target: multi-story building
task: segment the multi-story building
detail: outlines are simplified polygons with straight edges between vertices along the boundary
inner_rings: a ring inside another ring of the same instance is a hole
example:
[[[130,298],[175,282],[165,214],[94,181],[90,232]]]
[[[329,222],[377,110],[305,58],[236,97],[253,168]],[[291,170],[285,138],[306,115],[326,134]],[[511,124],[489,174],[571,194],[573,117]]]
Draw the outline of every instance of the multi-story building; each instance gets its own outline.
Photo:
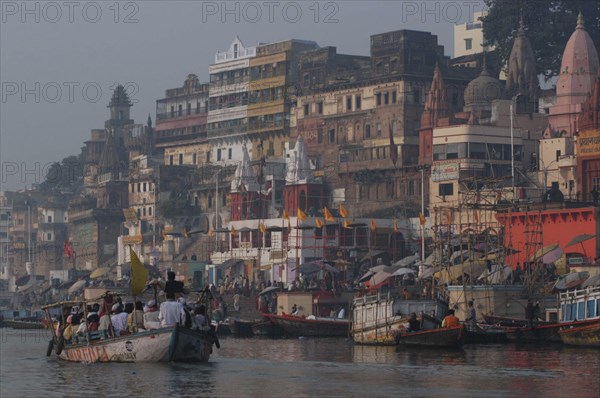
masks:
[[[64,243],[68,237],[67,227],[68,217],[66,200],[63,198],[50,198],[38,205],[38,221],[36,257],[36,275],[43,275],[49,279],[50,270],[61,269],[69,264],[63,264]]]
[[[4,196],[4,192],[0,192],[0,197],[0,279],[7,280],[12,277],[12,268],[9,259],[10,235],[10,226],[11,222],[12,206],[8,198]]]
[[[454,54],[453,58],[456,58],[480,53],[484,51],[492,51],[494,46],[484,46],[483,23],[481,19],[487,14],[483,11],[473,13],[472,21],[461,24],[456,24],[454,27]]]

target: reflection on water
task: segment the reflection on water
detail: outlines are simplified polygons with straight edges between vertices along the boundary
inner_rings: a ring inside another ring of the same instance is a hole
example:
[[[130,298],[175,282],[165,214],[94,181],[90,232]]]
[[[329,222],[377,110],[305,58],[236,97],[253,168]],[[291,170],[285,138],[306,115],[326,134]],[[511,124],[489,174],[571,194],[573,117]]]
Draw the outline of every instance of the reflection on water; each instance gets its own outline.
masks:
[[[578,397],[597,397],[600,389],[600,356],[598,350],[572,348],[557,346],[546,347],[505,345],[467,346],[463,350],[410,349],[391,347],[355,346],[350,339],[222,339],[220,350],[216,350],[207,364],[79,364],[62,362],[44,356],[49,336],[41,331],[15,331],[11,329],[0,329],[0,397],[44,396],[49,397],[80,397],[94,391],[105,397],[144,396],[196,397],[200,396],[221,397],[395,396],[486,397],[558,397],[571,396],[575,390]]]

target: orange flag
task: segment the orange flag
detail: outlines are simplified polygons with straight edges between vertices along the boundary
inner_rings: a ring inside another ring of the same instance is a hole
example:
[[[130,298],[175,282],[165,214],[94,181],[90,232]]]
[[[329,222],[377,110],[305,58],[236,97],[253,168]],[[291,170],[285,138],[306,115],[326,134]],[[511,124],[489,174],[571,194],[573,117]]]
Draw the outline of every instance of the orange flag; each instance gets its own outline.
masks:
[[[187,228],[188,227],[185,227],[183,233],[184,238],[187,238],[185,239],[189,238],[189,234]]]
[[[420,225],[425,225],[426,221],[426,218],[424,214],[420,213],[419,212],[419,217]]]
[[[291,223],[288,217],[288,229],[287,227],[288,234],[291,233],[292,228]]]
[[[335,222],[335,219],[326,206],[325,208],[324,206],[324,217],[326,221],[331,222]]]
[[[315,220],[316,228],[322,228],[324,225],[324,223],[318,218],[316,219]]]
[[[233,225],[232,224],[230,233],[233,237],[234,234],[237,234],[237,232]]]
[[[375,220],[371,220],[370,227],[371,231],[375,231],[377,228],[377,224]]]
[[[265,233],[267,230],[266,226],[262,223],[260,223],[259,228],[262,233]]]
[[[297,210],[297,216],[300,221],[306,221],[307,217],[305,213],[299,208]]]
[[[344,220],[343,224],[343,228],[350,229],[352,229],[348,220]]]
[[[398,221],[394,220],[393,227],[393,232],[396,233],[398,232],[398,227],[397,222]]]
[[[284,220],[288,220],[288,221],[290,220],[289,215],[288,215],[286,210],[284,208],[282,217]]]
[[[339,209],[340,214],[343,218],[347,218],[349,214],[348,212],[343,205],[344,204],[340,204]]]

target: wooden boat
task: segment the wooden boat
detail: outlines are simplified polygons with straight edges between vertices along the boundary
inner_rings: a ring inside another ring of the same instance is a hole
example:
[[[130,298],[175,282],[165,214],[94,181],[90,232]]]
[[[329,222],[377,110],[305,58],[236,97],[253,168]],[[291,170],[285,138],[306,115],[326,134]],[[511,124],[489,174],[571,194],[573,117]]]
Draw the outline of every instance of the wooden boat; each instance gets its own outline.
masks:
[[[170,361],[183,362],[208,362],[212,350],[212,346],[216,341],[213,331],[195,330],[177,326],[176,327],[151,330],[113,338],[91,340],[83,339],[83,341],[72,344],[65,344],[63,340],[54,339],[50,341],[47,353],[49,357],[54,349],[59,359],[74,362],[84,362],[88,363],[103,362],[166,362]]]
[[[355,343],[369,345],[395,345],[398,330],[407,326],[409,317],[411,313],[421,314],[423,321],[422,328],[427,329],[432,329],[441,323],[441,316],[446,313],[447,305],[441,301],[430,299],[404,300],[396,294],[389,293],[384,295],[378,294],[359,297],[353,300],[352,311],[352,321],[351,334]]]
[[[508,340],[508,341],[518,343],[557,343],[562,342],[559,332],[561,328],[569,327],[570,328],[577,328],[589,325],[589,324],[595,322],[592,320],[586,320],[582,321],[577,321],[558,323],[549,323],[531,327],[515,327],[513,328],[509,327],[505,328],[505,334]]]
[[[285,334],[283,329],[279,326],[270,321],[270,319],[266,318],[256,322],[252,324],[253,335],[257,336],[261,336],[276,337],[282,336]]]
[[[230,318],[228,322],[230,328],[231,334],[237,337],[252,337],[254,334],[252,326],[254,322],[245,320],[237,319],[232,319]]]
[[[400,332],[397,336],[397,341],[399,345],[406,345],[440,347],[446,347],[453,348],[460,347],[464,344],[466,335],[466,329],[464,325],[460,325],[455,327],[433,329],[414,332]]]
[[[505,343],[509,341],[506,335],[506,329],[503,327],[499,327],[491,325],[477,325],[477,327],[472,330],[467,327],[465,340],[465,344],[488,344]]]
[[[262,314],[267,318],[275,325],[281,328],[286,335],[295,336],[330,337],[336,337],[348,336],[349,332],[350,322],[348,319],[343,319],[324,317],[317,317],[311,316],[306,318],[296,316],[288,315]]]
[[[595,322],[585,326],[566,328],[560,330],[559,335],[564,343],[570,345],[594,347],[600,347],[600,320],[596,320]]]
[[[43,329],[47,328],[46,324],[41,321],[24,320],[14,319],[8,319],[3,321],[3,325],[6,327],[10,327],[14,329]]]
[[[516,318],[500,316],[495,315],[491,314],[484,314],[483,317],[485,321],[488,325],[492,325],[508,327],[527,327],[528,323],[527,319],[521,318]],[[538,320],[534,320],[532,324],[537,325],[551,324],[551,322],[542,321]]]

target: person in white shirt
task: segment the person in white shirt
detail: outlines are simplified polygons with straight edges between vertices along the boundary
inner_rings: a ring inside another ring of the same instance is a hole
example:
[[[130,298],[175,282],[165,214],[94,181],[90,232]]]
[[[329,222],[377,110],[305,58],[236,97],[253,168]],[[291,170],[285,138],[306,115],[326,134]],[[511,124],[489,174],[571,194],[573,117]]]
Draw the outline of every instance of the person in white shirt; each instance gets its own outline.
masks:
[[[209,325],[208,324],[208,319],[206,316],[206,307],[203,305],[199,305],[201,306],[196,307],[194,311],[195,316],[194,317],[194,327],[203,330],[208,329]]]
[[[112,324],[115,331],[115,335],[120,336],[122,332],[127,331],[127,322],[128,314],[122,311],[122,308],[120,304],[117,303],[113,305],[111,313],[112,312],[113,314],[110,319]]]
[[[145,309],[144,316],[144,328],[148,330],[155,329],[159,329],[160,327],[159,314],[155,300],[150,300],[147,304]]]
[[[166,295],[167,301],[161,303],[158,318],[160,322],[161,327],[173,327],[179,325],[183,325],[185,321],[185,313],[183,307],[180,303],[175,301],[175,295],[171,292],[167,292]]]

